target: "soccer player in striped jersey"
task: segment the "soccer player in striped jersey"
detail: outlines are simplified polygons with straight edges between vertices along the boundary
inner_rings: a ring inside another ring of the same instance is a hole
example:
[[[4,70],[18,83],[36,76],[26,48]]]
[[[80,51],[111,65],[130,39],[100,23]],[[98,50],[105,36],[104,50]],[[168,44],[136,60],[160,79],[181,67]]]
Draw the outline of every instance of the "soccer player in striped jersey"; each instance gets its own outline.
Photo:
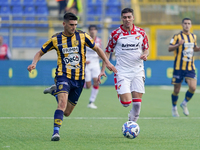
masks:
[[[45,53],[54,49],[56,50],[58,58],[57,59],[57,65],[55,81],[56,83],[56,90],[52,92],[56,95],[58,100],[58,106],[54,114],[54,129],[51,141],[59,141],[60,139],[59,130],[62,124],[63,119],[63,115],[68,116],[70,115],[74,108],[77,103],[83,88],[85,81],[85,77],[86,47],[87,46],[93,49],[100,57],[105,62],[108,69],[112,71],[117,72],[116,68],[111,64],[104,53],[102,49],[97,46],[92,38],[86,33],[80,30],[76,30],[77,24],[77,17],[72,13],[67,13],[64,15],[63,28],[64,26],[64,31],[54,35],[42,46],[41,50],[37,52],[33,59],[32,64],[27,67],[29,72],[36,68],[36,64]]]
[[[171,52],[173,51],[175,56],[174,65],[174,69],[173,73],[172,84],[174,85],[174,89],[172,95],[171,94],[172,104],[172,116],[177,117],[179,117],[178,110],[177,112],[177,107],[178,95],[180,91],[182,81],[185,79],[185,82],[188,84],[189,88],[186,92],[185,94],[185,98],[184,99],[180,105],[183,110],[184,115],[188,116],[189,114],[188,107],[187,109],[187,104],[194,94],[196,89],[197,81],[195,71],[194,56],[193,58],[194,52],[200,51],[200,49],[197,45],[197,36],[189,31],[192,25],[191,19],[189,18],[184,18],[182,21],[182,31],[179,33],[174,35],[170,42],[169,46],[168,51]]]
[[[88,89],[92,86],[91,94],[89,100],[88,108],[97,109],[97,107],[94,103],[96,99],[99,90],[98,75],[100,74],[100,70],[99,57],[96,52],[91,49],[92,48],[86,47],[86,69],[85,74],[86,72],[85,79],[85,85],[84,87]],[[102,42],[101,44],[101,40],[98,36],[97,38],[97,26],[95,25],[91,25],[88,27],[89,33],[89,34],[94,40],[96,45],[100,47],[101,49]],[[93,82],[93,87],[92,84],[91,79]]]
[[[121,11],[121,18],[123,23],[120,27],[116,29],[111,33],[107,47],[105,52],[107,57],[109,58],[112,51],[115,50],[116,62],[116,66],[117,72],[114,76],[115,87],[119,97],[119,101],[121,102],[122,106],[127,107],[132,103],[132,107],[129,114],[129,121],[137,122],[140,113],[141,107],[142,97],[145,92],[144,82],[145,82],[144,66],[143,61],[146,61],[149,53],[148,47],[149,48],[147,35],[143,29],[138,27],[133,24],[134,17],[133,13],[133,9],[129,8],[126,8]],[[103,62],[102,69],[98,79],[100,83],[101,76],[106,76],[105,71],[105,63]]]

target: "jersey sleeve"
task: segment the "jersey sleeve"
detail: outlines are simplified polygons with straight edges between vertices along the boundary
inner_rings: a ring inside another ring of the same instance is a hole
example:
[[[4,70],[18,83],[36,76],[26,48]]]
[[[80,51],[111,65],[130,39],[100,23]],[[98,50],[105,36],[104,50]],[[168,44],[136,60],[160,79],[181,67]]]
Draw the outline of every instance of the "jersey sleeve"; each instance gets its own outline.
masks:
[[[89,47],[93,49],[95,47],[95,43],[93,39],[86,33],[85,34],[85,43],[87,47]]]
[[[109,53],[114,51],[114,46],[115,48],[117,39],[115,39],[113,34],[111,33],[109,37],[108,45],[107,46],[105,51]]]
[[[198,46],[197,45],[197,37],[198,36],[194,35],[194,47]]]
[[[41,49],[41,50],[43,53],[47,53],[47,52],[52,50],[53,48],[54,50],[54,44],[53,46],[52,38],[50,39],[45,43],[43,45]]]
[[[144,51],[149,49],[148,38],[145,32],[144,33],[143,37],[144,37],[142,46],[143,50]]]
[[[178,43],[178,35],[176,35],[178,34],[174,35],[170,42],[170,45],[174,45]]]

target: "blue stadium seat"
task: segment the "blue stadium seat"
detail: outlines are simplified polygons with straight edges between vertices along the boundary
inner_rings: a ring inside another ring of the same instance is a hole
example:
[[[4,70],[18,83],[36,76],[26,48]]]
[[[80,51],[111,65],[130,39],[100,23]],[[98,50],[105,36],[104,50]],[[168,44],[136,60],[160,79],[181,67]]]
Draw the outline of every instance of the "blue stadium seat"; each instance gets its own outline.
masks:
[[[28,22],[24,24],[24,27],[35,27],[36,26],[35,21],[35,17],[29,16],[31,17],[25,17],[25,21],[26,21]]]
[[[24,40],[23,36],[13,36],[12,47],[15,48],[19,48],[24,47]]]
[[[96,8],[96,14],[98,15],[102,15],[102,4],[99,4]]]
[[[42,15],[47,16],[48,14],[48,8],[44,6],[38,6],[36,10],[36,14],[41,16]]]
[[[12,15],[22,15],[23,13],[23,9],[21,5],[15,5],[17,6],[13,6],[12,11]]]
[[[87,17],[87,21],[95,21],[95,17],[89,16],[91,17]]]
[[[9,0],[0,0],[0,6],[9,5]]]
[[[40,17],[38,17],[37,20],[39,23],[36,25],[39,27],[48,27],[48,17],[44,16],[45,17],[42,16]]]
[[[120,19],[120,15],[119,17],[114,17],[112,18],[112,22],[115,21],[115,22],[119,22],[122,21]],[[120,25],[120,23],[118,24],[112,24],[111,22],[111,27],[114,28],[118,28]]]
[[[30,33],[36,35],[37,31],[35,28],[24,28],[24,33],[26,34],[30,34]],[[34,34],[34,33],[35,33],[36,34]]]
[[[121,1],[119,0],[108,0],[107,2],[107,6],[108,5],[114,6],[113,5],[117,6],[121,5]]]
[[[12,25],[14,27],[21,27],[25,25],[23,23],[22,25],[23,17],[21,16],[13,16],[13,19],[12,20],[14,21]]]
[[[9,28],[0,28],[0,33],[9,33]]]
[[[47,5],[46,0],[35,0],[35,5],[38,6],[44,6],[45,5],[46,6]]]
[[[24,30],[23,28],[13,28],[13,32],[12,30],[13,33],[21,34],[25,31]]]
[[[33,6],[35,4],[34,1],[35,0],[23,0],[23,5],[26,6]]]
[[[86,11],[87,15],[91,15],[96,14],[96,10],[94,5],[88,5],[87,10]]]
[[[106,15],[113,16],[120,16],[121,10],[121,6],[108,6],[106,9]]]
[[[44,43],[48,41],[48,38],[46,37],[38,37],[37,47],[42,47]]]
[[[3,36],[3,42],[7,44],[8,46],[9,44],[9,36]]]
[[[0,14],[3,15],[9,15],[10,13],[10,6],[8,5],[4,5],[0,7]]]
[[[27,15],[35,15],[35,7],[33,6],[25,6],[24,10],[24,14]]]
[[[26,36],[25,39],[25,45],[23,46],[28,47],[32,47],[30,48],[36,47],[37,43],[36,42],[37,37],[35,36]]]
[[[10,25],[9,20],[9,16],[7,15],[1,15],[1,21],[4,23],[1,23],[1,27],[9,27]]]
[[[21,0],[11,0],[10,5],[12,6],[21,5]]]

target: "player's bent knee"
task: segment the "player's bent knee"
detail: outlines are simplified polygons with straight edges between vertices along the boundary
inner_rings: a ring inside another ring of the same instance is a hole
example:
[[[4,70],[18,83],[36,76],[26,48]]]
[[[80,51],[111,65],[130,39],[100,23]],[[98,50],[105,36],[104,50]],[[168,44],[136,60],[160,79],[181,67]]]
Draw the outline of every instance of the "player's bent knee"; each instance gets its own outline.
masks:
[[[126,102],[125,101],[121,101],[120,99],[120,101],[122,105],[122,106],[127,107],[131,104],[132,101],[131,100]]]

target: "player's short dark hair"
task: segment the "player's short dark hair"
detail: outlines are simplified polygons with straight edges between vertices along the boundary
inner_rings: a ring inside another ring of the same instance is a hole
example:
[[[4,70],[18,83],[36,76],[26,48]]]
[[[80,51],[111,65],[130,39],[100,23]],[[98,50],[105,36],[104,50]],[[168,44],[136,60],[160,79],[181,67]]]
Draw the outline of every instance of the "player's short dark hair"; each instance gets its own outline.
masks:
[[[130,13],[128,12],[132,13],[133,16],[134,14],[134,10],[131,8],[124,8],[121,12],[121,16],[125,13]]]
[[[96,25],[89,25],[88,30],[91,30],[91,28],[95,28],[96,31],[98,29]]]
[[[67,12],[64,16],[63,18],[65,21],[74,20],[78,20],[77,16],[70,12]]]
[[[182,20],[182,24],[185,20],[190,20],[191,22],[191,19],[189,18],[185,18]]]

